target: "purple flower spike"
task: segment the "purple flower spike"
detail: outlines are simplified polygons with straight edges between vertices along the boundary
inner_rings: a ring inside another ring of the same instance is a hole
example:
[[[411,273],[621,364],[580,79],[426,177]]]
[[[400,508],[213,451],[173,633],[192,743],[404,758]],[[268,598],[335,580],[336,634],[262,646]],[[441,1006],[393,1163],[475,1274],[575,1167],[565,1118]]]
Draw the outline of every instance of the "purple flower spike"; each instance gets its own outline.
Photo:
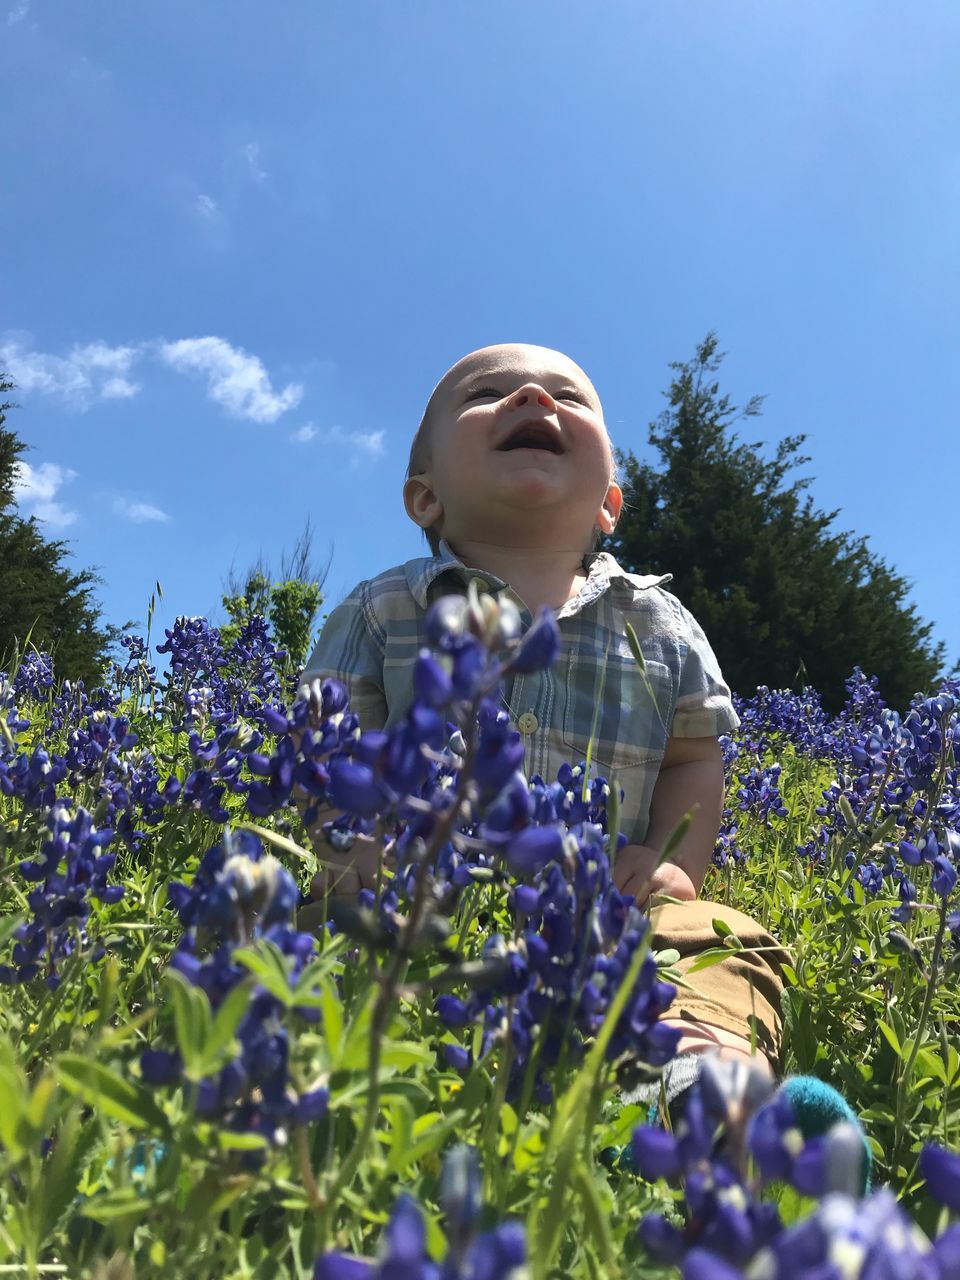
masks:
[[[446,1026],[458,1029],[466,1026],[470,1020],[470,1014],[465,1003],[454,995],[444,994],[438,997],[436,1003],[437,1013]]]
[[[720,1256],[704,1249],[695,1248],[688,1253],[682,1265],[682,1280],[743,1280],[743,1273]]]
[[[449,672],[425,649],[419,654],[414,667],[413,677],[415,696],[418,702],[424,702],[429,706],[438,709],[444,707],[451,699],[453,695],[452,681]]]
[[[315,1265],[314,1280],[371,1280],[375,1273],[373,1263],[350,1255],[339,1253],[328,1253],[319,1257]]]
[[[507,864],[514,873],[520,875],[531,875],[542,869],[547,863],[559,860],[563,852],[563,836],[556,827],[536,827],[532,826],[527,828],[512,840],[507,850]]]
[[[442,1046],[443,1055],[447,1065],[462,1073],[469,1069],[471,1057],[470,1052],[458,1044],[446,1043]]]
[[[329,800],[332,807],[365,817],[373,815],[384,801],[383,794],[375,779],[373,771],[368,766],[337,758],[330,765]]]
[[[329,1095],[327,1089],[321,1087],[302,1094],[297,1101],[295,1115],[296,1122],[300,1124],[308,1124],[323,1118],[327,1114]]]
[[[517,650],[510,663],[510,668],[515,672],[525,674],[542,670],[554,664],[560,650],[560,635],[554,612],[545,606],[540,612],[536,620],[523,637]]]
[[[144,1082],[150,1085],[159,1086],[175,1083],[179,1080],[182,1070],[182,1064],[178,1054],[161,1050],[145,1050],[141,1056],[140,1062],[141,1076]]]
[[[953,1152],[937,1144],[928,1144],[922,1150],[919,1163],[919,1170],[927,1184],[927,1189],[931,1196],[954,1212],[960,1212],[960,1153]]]
[[[934,892],[941,898],[947,897],[954,889],[958,880],[958,872],[956,866],[945,855],[938,855],[933,861],[933,874],[931,884]]]
[[[640,1126],[634,1131],[631,1141],[632,1152],[639,1172],[648,1181],[655,1181],[659,1178],[672,1178],[677,1176],[682,1166],[677,1141],[673,1135],[662,1129],[650,1126]]]

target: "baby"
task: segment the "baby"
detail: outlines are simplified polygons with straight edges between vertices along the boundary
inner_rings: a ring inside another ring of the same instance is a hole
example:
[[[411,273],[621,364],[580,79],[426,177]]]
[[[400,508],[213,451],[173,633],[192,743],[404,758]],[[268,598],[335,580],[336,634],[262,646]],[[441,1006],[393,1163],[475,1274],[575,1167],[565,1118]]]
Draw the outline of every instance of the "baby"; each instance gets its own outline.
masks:
[[[413,700],[413,666],[424,641],[429,604],[442,595],[475,589],[512,598],[527,625],[543,605],[555,610],[562,643],[560,659],[547,671],[513,676],[503,690],[504,703],[525,741],[525,770],[551,781],[562,763],[584,760],[591,742],[593,767],[624,791],[619,823],[629,842],[616,856],[614,878],[619,889],[652,906],[653,948],[677,950],[682,974],[719,941],[713,922],[719,918],[742,946],[722,962],[694,973],[669,1012],[684,1034],[664,1080],[668,1100],[688,1088],[706,1051],[734,1058],[749,1056],[773,1074],[782,1056],[781,973],[786,956],[763,926],[727,906],[697,900],[715,845],[723,807],[724,773],[718,738],[739,725],[713,650],[695,619],[665,587],[671,574],[637,575],[624,571],[609,554],[594,551],[599,535],[614,531],[623,502],[599,396],[585,372],[566,355],[537,345],[507,344],[482,348],[461,358],[436,385],[414,439],[403,494],[407,514],[424,531],[432,552],[361,583],[329,616],[303,679],[332,676],[344,682],[363,729],[383,728],[400,718]],[[375,884],[383,852],[379,842],[361,836],[347,854],[322,845],[325,867],[312,882],[318,925],[327,917],[323,899],[330,892],[350,894]],[[802,1081],[818,1115],[847,1116],[846,1103],[826,1086]],[[693,818],[669,860],[657,864],[667,839],[688,811]],[[645,658],[642,671],[627,640],[629,622]]]
[[[303,677],[334,676],[344,682],[364,729],[392,724],[412,702],[412,670],[424,637],[425,612],[436,597],[468,588],[508,595],[528,622],[543,605],[555,609],[563,645],[561,658],[550,671],[514,677],[504,689],[504,702],[526,742],[526,772],[552,779],[563,761],[584,760],[592,736],[594,767],[624,789],[620,825],[630,842],[616,857],[617,887],[644,902],[656,893],[693,901],[704,881],[722,814],[724,777],[718,737],[739,723],[712,649],[695,619],[664,587],[671,574],[640,576],[624,572],[611,555],[593,552],[598,536],[615,530],[623,501],[599,396],[583,369],[563,354],[537,345],[509,344],[481,348],[457,361],[434,389],[412,445],[403,498],[408,515],[425,531],[433,556],[415,559],[362,583],[331,613]],[[313,881],[315,899],[331,888],[348,893],[374,881],[380,852],[372,841],[359,841],[347,855],[324,848],[324,860],[335,865]],[[693,820],[669,862],[655,865],[668,835],[689,810]],[[646,665],[641,672],[626,637],[627,621],[638,637]]]

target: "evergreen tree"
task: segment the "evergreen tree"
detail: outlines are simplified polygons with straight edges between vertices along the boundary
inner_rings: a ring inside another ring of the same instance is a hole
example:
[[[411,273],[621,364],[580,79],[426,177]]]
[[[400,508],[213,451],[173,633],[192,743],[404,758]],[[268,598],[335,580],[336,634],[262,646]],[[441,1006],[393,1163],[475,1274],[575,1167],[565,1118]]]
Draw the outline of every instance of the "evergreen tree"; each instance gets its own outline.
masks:
[[[798,452],[806,436],[790,436],[779,442],[772,461],[759,456],[760,443],[740,444],[731,425],[760,414],[763,398],[755,397],[739,410],[721,390],[715,376],[723,357],[712,332],[698,347],[693,360],[671,364],[675,375],[667,395],[668,407],[650,428],[649,441],[660,453],[659,469],[621,453],[625,506],[615,535],[605,544],[625,568],[637,572],[672,572],[669,587],[699,620],[717,654],[726,679],[736,691],[749,696],[760,683],[781,689],[811,685],[820,692],[828,709],[837,710],[844,700],[844,680],[856,665],[878,677],[887,704],[903,710],[915,692],[929,689],[944,669],[944,645],[930,645],[931,624],[922,623],[905,598],[910,584],[870,551],[864,539],[829,529],[838,512],[823,513],[804,492],[811,479],[790,477],[791,470],[810,461]]]
[[[0,402],[0,669],[7,669],[27,643],[53,654],[56,674],[59,678],[83,679],[89,688],[101,679],[114,629],[103,626],[93,591],[99,579],[90,568],[74,572],[66,563],[69,547],[61,540],[46,540],[36,519],[21,519],[13,500],[19,459],[26,447],[16,434],[5,427],[6,414],[13,406],[11,401]],[[0,396],[13,389],[15,385],[0,372]]]

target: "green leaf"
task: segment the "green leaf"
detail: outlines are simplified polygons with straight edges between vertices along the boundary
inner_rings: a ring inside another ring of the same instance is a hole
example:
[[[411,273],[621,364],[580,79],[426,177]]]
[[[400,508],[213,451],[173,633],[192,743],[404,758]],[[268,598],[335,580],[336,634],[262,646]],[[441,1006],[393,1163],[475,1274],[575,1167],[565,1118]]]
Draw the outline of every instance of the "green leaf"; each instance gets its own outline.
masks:
[[[26,1086],[21,1073],[6,1063],[0,1063],[0,1141],[12,1159],[18,1159],[23,1153],[26,1144],[29,1140],[29,1135],[25,1130],[24,1121],[27,1104]]]
[[[383,1043],[381,1060],[385,1067],[393,1067],[401,1071],[413,1066],[430,1066],[436,1064],[436,1055],[429,1045],[418,1041],[397,1041],[385,1039]]]
[[[306,850],[289,838],[269,829],[250,822],[236,821],[231,824],[235,828],[249,831],[270,845],[304,861],[313,864],[316,860],[316,855],[310,851]]]
[[[282,953],[270,940],[262,939],[253,947],[238,949],[233,954],[234,961],[240,964],[253,974],[261,985],[287,1007],[293,1006],[297,1000],[290,984],[289,973]]]
[[[712,921],[712,928],[715,934],[721,938],[725,938],[731,935],[733,931],[729,925],[725,921],[720,918],[714,918]]]
[[[63,1215],[75,1202],[83,1169],[95,1142],[99,1139],[98,1126],[93,1119],[82,1128],[75,1108],[60,1128],[53,1149],[44,1164],[36,1201],[40,1209],[40,1238],[45,1241],[54,1231]]]
[[[339,1063],[339,1058],[343,1037],[344,1020],[342,1004],[334,982],[324,977],[319,983],[321,998],[321,1012],[324,1035],[331,1065],[335,1070]]]
[[[598,735],[608,663],[608,657],[606,654],[600,672],[600,681],[595,704],[590,733],[587,745],[583,769],[583,780],[581,792],[582,802],[587,803],[589,796],[589,784],[592,759]]]
[[[145,1199],[132,1188],[128,1187],[99,1194],[84,1201],[79,1208],[81,1215],[101,1223],[106,1223],[130,1217],[144,1217],[146,1210]],[[169,1199],[169,1192],[165,1195],[156,1195],[151,1198],[151,1209]]]
[[[0,949],[2,949],[12,936],[23,921],[23,917],[15,914],[5,915],[0,919]]]
[[[253,982],[245,979],[230,991],[219,1008],[207,1033],[198,1067],[201,1073],[198,1078],[203,1078],[219,1068],[232,1057],[236,1031],[249,1007]]]
[[[886,1022],[879,1020],[878,1027],[881,1033],[895,1053],[899,1058],[903,1058],[903,1050],[900,1042],[895,1032]]]
[[[135,1129],[145,1128],[166,1133],[168,1126],[166,1117],[152,1097],[144,1088],[124,1079],[100,1062],[77,1054],[63,1054],[56,1062],[55,1071],[63,1087],[72,1094],[79,1097],[103,1113]]]
[[[628,620],[624,622],[626,636],[631,653],[642,672],[646,672],[646,662],[636,632]]]
[[[413,1139],[404,1147],[390,1153],[391,1171],[401,1173],[412,1165],[418,1163],[441,1147],[449,1135],[463,1123],[463,1115],[458,1111],[444,1118],[440,1112],[433,1111],[417,1118],[413,1126]]]
[[[253,1151],[266,1149],[269,1145],[268,1140],[263,1135],[249,1132],[235,1132],[219,1130],[216,1136],[217,1143],[221,1150],[228,1151]]]
[[[203,1078],[203,1051],[211,1030],[212,1014],[206,993],[192,984],[177,969],[169,968],[166,975],[171,992],[178,1046],[183,1060],[186,1075],[190,1080],[197,1081]]]
[[[730,956],[732,952],[729,947],[722,947],[712,948],[700,953],[697,959],[686,972],[690,974],[703,970],[719,963]]]
[[[669,835],[658,861],[658,866],[669,859],[683,841],[692,823],[694,815],[693,811],[689,810],[682,816]]]
[[[579,1195],[584,1214],[584,1221],[592,1236],[604,1265],[603,1275],[611,1280],[620,1275],[609,1224],[612,1205],[602,1205],[599,1189],[591,1173],[580,1158],[575,1164],[573,1174],[574,1185]]]
[[[371,989],[368,994],[366,1000],[351,1020],[347,1029],[339,1064],[341,1070],[358,1070],[366,1067],[369,1059],[369,1050],[370,1028],[374,1003],[377,997],[376,989]]]

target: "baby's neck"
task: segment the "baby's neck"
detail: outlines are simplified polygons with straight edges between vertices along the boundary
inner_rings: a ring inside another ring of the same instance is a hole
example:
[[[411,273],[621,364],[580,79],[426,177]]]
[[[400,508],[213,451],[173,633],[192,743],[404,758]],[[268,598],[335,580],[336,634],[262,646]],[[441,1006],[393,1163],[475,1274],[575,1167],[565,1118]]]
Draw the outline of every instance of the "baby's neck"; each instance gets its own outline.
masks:
[[[527,608],[534,614],[544,605],[557,610],[575,596],[587,578],[583,565],[584,553],[577,550],[512,547],[480,542],[461,542],[455,550],[465,565],[491,573],[508,583]]]

